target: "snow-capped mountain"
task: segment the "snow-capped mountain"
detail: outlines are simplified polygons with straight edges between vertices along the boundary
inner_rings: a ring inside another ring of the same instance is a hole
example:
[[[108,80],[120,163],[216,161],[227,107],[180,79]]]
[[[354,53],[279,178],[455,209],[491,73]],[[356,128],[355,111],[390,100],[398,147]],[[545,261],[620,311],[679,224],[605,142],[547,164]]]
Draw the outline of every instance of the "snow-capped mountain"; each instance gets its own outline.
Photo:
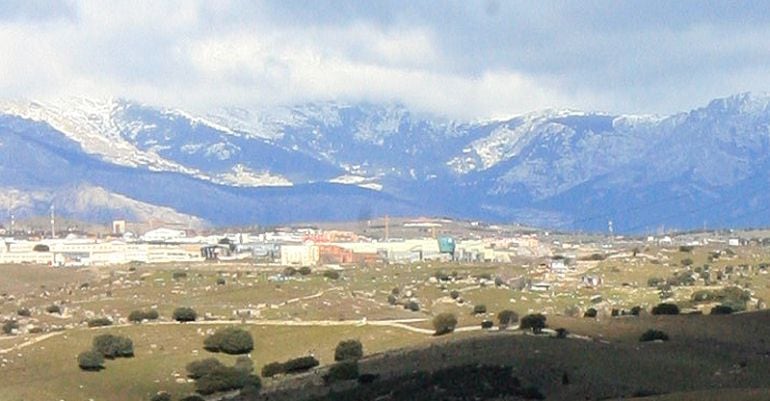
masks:
[[[503,121],[463,122],[416,114],[401,105],[319,103],[267,109],[225,108],[198,115],[172,108],[158,108],[121,99],[100,100],[76,98],[45,102],[16,101],[0,103],[0,187],[30,195],[28,199],[54,199],[52,195],[78,188],[101,196],[83,196],[88,202],[60,196],[64,203],[92,204],[100,211],[110,203],[125,204],[148,215],[147,206],[156,205],[185,218],[198,218],[217,224],[284,222],[299,219],[355,218],[380,213],[429,213],[602,231],[610,219],[618,231],[650,231],[662,226],[684,228],[714,226],[770,224],[770,214],[763,209],[769,177],[764,173],[770,164],[770,95],[742,94],[713,101],[703,108],[667,116],[624,115],[566,110],[532,112]]]

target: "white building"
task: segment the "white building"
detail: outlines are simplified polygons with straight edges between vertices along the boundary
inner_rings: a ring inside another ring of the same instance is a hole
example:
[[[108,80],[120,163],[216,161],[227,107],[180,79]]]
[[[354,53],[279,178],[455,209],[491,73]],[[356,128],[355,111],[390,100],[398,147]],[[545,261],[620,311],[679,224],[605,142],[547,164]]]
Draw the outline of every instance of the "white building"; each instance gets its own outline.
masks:
[[[147,232],[141,236],[142,240],[150,242],[163,242],[177,240],[181,240],[186,238],[186,232],[183,230],[178,230],[166,228],[158,228]]]

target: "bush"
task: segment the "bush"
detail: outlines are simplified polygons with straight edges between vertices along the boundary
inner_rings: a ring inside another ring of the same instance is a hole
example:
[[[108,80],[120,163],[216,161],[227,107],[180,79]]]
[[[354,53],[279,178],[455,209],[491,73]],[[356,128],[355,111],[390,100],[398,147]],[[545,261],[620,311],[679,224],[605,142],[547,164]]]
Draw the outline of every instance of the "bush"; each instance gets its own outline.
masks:
[[[319,361],[313,356],[305,356],[292,359],[282,363],[278,362],[273,362],[263,366],[261,373],[263,377],[271,377],[277,374],[284,374],[304,372],[313,368],[319,365]]]
[[[150,401],[171,401],[172,399],[170,394],[162,391],[157,393],[150,398]]]
[[[134,353],[133,348],[133,343],[129,338],[110,334],[104,334],[95,337],[93,340],[93,350],[101,354],[108,359],[112,359],[120,357],[133,357]]]
[[[578,317],[580,313],[580,311],[579,307],[575,305],[572,305],[565,308],[564,312],[565,316],[572,317]]]
[[[666,303],[662,303],[652,308],[651,313],[654,315],[678,315],[680,312],[679,308],[676,304]]]
[[[521,319],[520,328],[523,329],[531,329],[535,333],[541,333],[542,329],[546,327],[546,316],[539,313],[535,314],[530,314],[526,316]]]
[[[693,251],[694,247],[692,246],[684,246],[684,245],[679,247],[679,251],[685,253],[689,253]]]
[[[254,365],[253,361],[249,357],[245,355],[237,356],[234,366],[234,368],[247,373],[251,374],[254,370]]]
[[[649,329],[640,336],[640,342],[646,342],[658,340],[667,341],[669,340],[669,336],[662,331],[651,329]]]
[[[519,319],[517,313],[511,310],[504,310],[499,312],[497,316],[500,329],[504,329],[511,325],[516,323]]]
[[[216,281],[216,284],[219,285],[225,285],[226,283],[226,282],[225,278],[219,277],[218,277]]]
[[[594,318],[596,317],[598,313],[596,309],[594,308],[588,308],[584,314],[585,319],[586,318]]]
[[[96,318],[88,320],[87,325],[89,327],[100,327],[109,326],[113,324],[113,322],[109,319],[105,317],[101,317],[103,318]]]
[[[400,294],[400,289],[398,287],[394,287],[391,291],[391,294],[395,296],[396,296]]]
[[[397,302],[397,298],[393,294],[389,294],[387,299],[389,304],[391,305],[395,305]]]
[[[182,398],[178,401],[206,401],[205,399],[197,395],[190,395]]]
[[[484,329],[491,329],[494,325],[493,321],[489,320],[483,320],[481,323],[481,328]]]
[[[414,312],[418,312],[420,309],[420,308],[419,304],[415,301],[408,301],[404,306],[404,308]]]
[[[359,359],[363,357],[363,346],[359,340],[344,340],[339,343],[335,349],[334,360],[337,361],[351,360],[355,360]]]
[[[127,319],[132,322],[139,323],[145,320],[155,320],[159,318],[159,313],[155,310],[143,311],[139,310],[135,310],[130,313]]]
[[[647,281],[648,287],[657,287],[662,284],[665,283],[665,279],[658,277],[649,277]]]
[[[561,339],[567,338],[569,332],[567,329],[563,328],[558,328],[554,331],[556,331],[556,338]]]
[[[328,271],[324,271],[323,276],[324,277],[332,280],[336,280],[340,278],[340,274],[338,271],[330,270],[326,270]]]
[[[248,385],[252,387],[260,387],[261,383],[257,377],[248,374],[233,367],[222,366],[214,369],[207,374],[196,380],[196,392],[205,395],[212,394],[218,392],[234,390],[240,389]]]
[[[244,354],[253,350],[253,339],[251,335],[248,331],[234,327],[228,327],[223,329],[218,330],[213,334],[207,337],[204,341],[204,349],[213,352],[222,352],[228,354]]]
[[[308,266],[302,266],[298,271],[301,275],[305,276],[310,274],[312,273],[312,269]]]
[[[2,331],[3,333],[8,335],[12,334],[14,330],[18,330],[20,328],[19,327],[18,323],[14,320],[9,320],[4,323],[2,327]]]
[[[285,373],[283,368],[283,364],[279,362],[272,362],[263,366],[261,373],[262,377],[268,378],[277,375],[275,374],[280,374]]]
[[[104,362],[104,358],[102,354],[98,352],[92,350],[80,353],[77,358],[80,369],[88,371],[97,371],[102,369]]]
[[[61,314],[62,312],[61,307],[58,305],[54,305],[56,304],[48,306],[46,309],[45,309],[47,313],[51,313],[52,314],[56,313],[57,314]]]
[[[435,335],[440,335],[447,334],[453,332],[458,322],[456,316],[451,313],[445,312],[438,315],[434,317],[433,321],[433,325],[435,330]]]
[[[192,308],[186,307],[179,307],[173,311],[172,315],[173,319],[179,322],[184,322],[195,321],[197,318],[197,313]]]
[[[483,304],[477,304],[479,305],[475,305],[472,312],[474,315],[479,314],[485,314],[487,311],[487,309],[485,305]]]
[[[50,250],[49,246],[44,244],[37,244],[33,247],[33,251],[36,252],[49,252]]]
[[[681,264],[684,266],[690,266],[694,263],[693,259],[689,258],[686,258],[681,260]]]
[[[216,358],[207,358],[200,360],[194,361],[187,364],[186,369],[188,373],[188,377],[193,379],[197,379],[207,374],[217,368],[225,366]]]
[[[25,308],[21,308],[17,310],[17,315],[19,316],[26,317],[30,317],[31,315],[31,313],[29,309]]]
[[[639,306],[633,306],[630,311],[631,315],[635,316],[639,316],[641,312],[642,308]]]
[[[725,305],[718,305],[714,307],[713,307],[710,312],[711,315],[721,315],[732,314],[734,311],[732,307]]]
[[[453,299],[457,299],[460,295],[460,292],[456,290],[452,290],[450,293],[450,297]]]
[[[176,280],[187,278],[187,273],[183,271],[176,271],[172,273],[172,277],[175,281]]]
[[[347,380],[356,380],[359,376],[359,370],[357,360],[347,360],[335,364],[330,367],[328,373],[323,378],[326,384]]]

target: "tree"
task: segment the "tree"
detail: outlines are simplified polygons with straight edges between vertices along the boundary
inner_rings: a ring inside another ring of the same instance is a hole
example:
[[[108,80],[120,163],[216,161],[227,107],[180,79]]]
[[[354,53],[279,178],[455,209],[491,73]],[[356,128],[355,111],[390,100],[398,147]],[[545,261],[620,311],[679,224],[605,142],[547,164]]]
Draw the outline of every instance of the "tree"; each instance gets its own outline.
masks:
[[[711,315],[719,315],[732,314],[734,311],[732,307],[725,305],[718,305],[714,307],[713,307],[710,312]]]
[[[2,327],[2,331],[3,333],[8,335],[13,334],[14,330],[18,330],[19,328],[19,324],[14,320],[9,320],[4,323]]]
[[[134,353],[132,340],[126,337],[109,334],[105,334],[94,337],[93,341],[93,350],[100,353],[103,356],[110,359],[121,357],[133,357]]]
[[[44,244],[37,244],[33,247],[33,251],[36,252],[49,252],[50,250],[49,246]]]
[[[585,319],[586,318],[594,318],[596,317],[598,313],[596,309],[594,308],[588,308],[584,314]]]
[[[651,313],[654,315],[678,315],[680,312],[679,308],[676,304],[666,303],[662,303],[652,308]]]
[[[249,357],[245,355],[237,356],[234,366],[234,368],[247,373],[251,374],[254,370],[254,365],[253,361]]]
[[[646,342],[658,340],[665,341],[669,341],[669,336],[665,332],[653,329],[649,329],[640,336],[640,342]]]
[[[328,373],[323,376],[324,382],[327,384],[333,383],[338,381],[351,380],[356,380],[359,376],[359,370],[357,360],[346,360],[334,364],[329,369]]]
[[[197,379],[204,376],[215,369],[221,367],[225,367],[218,359],[214,358],[208,358],[200,360],[194,361],[187,364],[186,369],[188,373],[188,377],[193,379]]]
[[[171,401],[172,399],[170,394],[164,391],[162,391],[157,393],[150,398],[150,401]]]
[[[479,305],[475,305],[472,312],[474,315],[479,314],[485,314],[487,311],[487,309],[485,305],[483,304],[477,304]]]
[[[335,350],[334,361],[355,360],[359,359],[363,357],[363,346],[359,340],[352,339],[342,341],[338,344]]]
[[[128,317],[128,320],[135,323],[139,323],[145,320],[155,320],[159,318],[159,313],[155,310],[143,311],[139,310],[135,310],[130,313]]]
[[[433,325],[435,330],[435,335],[441,335],[450,333],[454,331],[458,322],[456,317],[454,314],[447,312],[438,315],[434,317],[433,321]]]
[[[21,308],[17,310],[17,315],[24,317],[30,317],[31,315],[31,313],[29,309],[25,308]]]
[[[504,329],[517,322],[518,322],[519,318],[517,313],[511,310],[504,310],[499,312],[497,316],[500,329]]]
[[[539,313],[535,314],[530,314],[526,316],[521,319],[520,328],[523,329],[531,329],[533,333],[537,334],[543,331],[541,330],[546,327],[546,317],[542,314]]]
[[[460,295],[460,292],[456,290],[452,290],[450,293],[450,296],[451,298],[456,300]]]
[[[60,314],[62,313],[61,307],[58,305],[54,304],[47,307],[46,308],[46,312],[48,313],[55,314],[53,313]]]
[[[309,266],[302,266],[298,271],[301,275],[305,276],[311,274],[312,270]]]
[[[204,340],[204,348],[211,352],[222,352],[228,354],[244,354],[253,350],[253,339],[251,335],[248,331],[234,327],[228,327],[217,331]]]
[[[184,322],[195,321],[197,318],[197,313],[192,308],[186,307],[179,307],[172,312],[173,319],[179,322]]]
[[[97,371],[102,369],[104,362],[104,358],[102,354],[95,351],[91,350],[80,353],[77,358],[80,369],[88,371]]]

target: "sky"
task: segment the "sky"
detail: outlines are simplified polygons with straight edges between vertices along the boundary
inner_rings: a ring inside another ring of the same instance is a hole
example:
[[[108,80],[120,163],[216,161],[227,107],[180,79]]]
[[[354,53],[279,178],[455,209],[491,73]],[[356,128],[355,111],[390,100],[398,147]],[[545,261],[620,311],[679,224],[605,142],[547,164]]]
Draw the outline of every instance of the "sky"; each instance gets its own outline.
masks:
[[[501,118],[547,108],[568,108],[606,112],[669,114],[702,106],[712,99],[747,91],[767,92],[770,84],[770,3],[761,1],[552,1],[263,1],[68,1],[6,0],[0,3],[0,97],[7,99],[47,99],[66,96],[121,97],[151,104],[200,112],[222,107],[257,108],[319,101],[400,103],[418,112],[460,119]]]

